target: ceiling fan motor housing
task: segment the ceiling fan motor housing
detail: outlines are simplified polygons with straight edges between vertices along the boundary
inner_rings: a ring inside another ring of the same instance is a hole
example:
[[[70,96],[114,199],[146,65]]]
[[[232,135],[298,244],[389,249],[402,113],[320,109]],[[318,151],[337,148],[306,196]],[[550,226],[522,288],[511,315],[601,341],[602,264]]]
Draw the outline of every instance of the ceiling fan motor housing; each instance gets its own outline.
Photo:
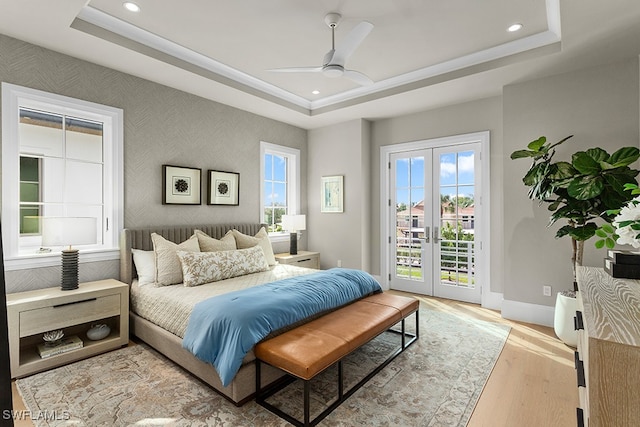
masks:
[[[330,64],[323,66],[322,72],[324,76],[329,77],[339,77],[343,75],[344,71],[344,67],[334,64]]]

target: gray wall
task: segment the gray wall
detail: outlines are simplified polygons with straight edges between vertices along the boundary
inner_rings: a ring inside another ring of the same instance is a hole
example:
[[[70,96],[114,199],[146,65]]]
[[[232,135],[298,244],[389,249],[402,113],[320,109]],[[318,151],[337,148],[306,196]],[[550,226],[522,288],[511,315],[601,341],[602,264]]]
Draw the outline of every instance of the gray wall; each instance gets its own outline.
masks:
[[[502,199],[501,195],[502,171],[502,101],[500,96],[443,108],[374,122],[372,128],[371,169],[371,181],[370,186],[372,209],[372,228],[370,229],[372,246],[372,271],[376,274],[380,274],[380,165],[380,147],[395,144],[487,130],[490,131],[491,171],[490,183],[491,199],[491,291],[502,292],[502,248],[501,244],[502,220]]]
[[[371,226],[370,192],[369,188],[370,174],[370,122],[363,120],[356,120],[309,131],[309,146],[308,189],[309,193],[307,227],[309,235],[308,249],[321,252],[321,268],[336,267],[339,259],[343,267],[361,269],[369,271],[371,254],[370,249],[369,230]],[[344,175],[344,213],[320,213],[321,176]]]
[[[542,297],[542,285],[552,285],[554,292],[571,288],[572,278],[571,259],[571,246],[569,238],[555,239],[555,231],[566,223],[558,223],[547,230],[549,214],[545,207],[526,198],[526,189],[521,180],[529,166],[528,160],[511,161],[508,157],[515,150],[525,148],[527,143],[543,135],[554,142],[573,133],[574,138],[557,148],[557,160],[569,160],[573,152],[599,146],[611,153],[622,146],[639,146],[639,80],[638,59],[631,60],[508,86],[503,89],[504,139],[504,177],[510,177],[502,182],[504,201],[504,226],[502,230],[504,253],[505,300],[520,301],[544,305],[552,305],[556,297]],[[602,266],[605,251],[595,249],[592,240],[585,243],[584,265]]]
[[[260,140],[301,149],[301,206],[306,207],[307,131],[129,75],[0,35],[0,81],[6,82],[124,109],[124,227],[173,224],[197,224],[217,222],[251,222],[259,220],[260,157],[259,148]],[[167,164],[202,168],[204,178],[207,169],[240,172],[240,203],[239,207],[207,206],[205,196],[206,182],[203,178],[203,206],[165,206],[161,204],[162,164]],[[6,276],[8,293],[51,286],[59,284],[59,267],[9,271]],[[119,276],[118,261],[81,264],[80,280],[84,281]],[[283,247],[275,247],[275,251],[285,251],[289,248],[286,242]],[[306,238],[300,244],[302,249],[306,247]]]

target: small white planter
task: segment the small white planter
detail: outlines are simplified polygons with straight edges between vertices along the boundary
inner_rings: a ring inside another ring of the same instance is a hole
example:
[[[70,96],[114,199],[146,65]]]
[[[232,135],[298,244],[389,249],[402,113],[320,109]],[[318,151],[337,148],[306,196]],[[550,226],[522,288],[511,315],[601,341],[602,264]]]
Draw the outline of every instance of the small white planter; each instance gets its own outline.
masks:
[[[575,330],[574,319],[577,307],[577,302],[576,298],[563,295],[559,293],[557,294],[554,317],[554,329],[556,336],[567,345],[575,348],[577,344],[577,331]]]

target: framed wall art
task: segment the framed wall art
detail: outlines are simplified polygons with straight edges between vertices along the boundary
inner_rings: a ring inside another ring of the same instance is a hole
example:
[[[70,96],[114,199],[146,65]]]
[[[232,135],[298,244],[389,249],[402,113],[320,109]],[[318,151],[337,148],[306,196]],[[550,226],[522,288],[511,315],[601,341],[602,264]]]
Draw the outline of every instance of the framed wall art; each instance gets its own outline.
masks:
[[[208,170],[208,199],[207,203],[210,205],[230,205],[235,206],[239,205],[239,173],[213,170]]]
[[[169,165],[163,165],[163,189],[162,204],[201,205],[201,169],[175,166]]]
[[[343,175],[331,176],[321,177],[321,212],[328,213],[343,213],[343,207],[344,196],[343,191]]]

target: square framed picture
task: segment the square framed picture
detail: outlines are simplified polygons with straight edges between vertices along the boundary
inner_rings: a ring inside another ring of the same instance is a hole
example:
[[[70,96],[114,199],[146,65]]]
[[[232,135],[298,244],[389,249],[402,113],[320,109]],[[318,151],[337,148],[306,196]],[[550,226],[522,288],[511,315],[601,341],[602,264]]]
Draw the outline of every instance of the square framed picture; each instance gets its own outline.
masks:
[[[321,177],[321,212],[326,213],[343,213],[343,202],[344,198],[343,189],[343,175],[331,176]]]
[[[210,205],[230,205],[235,206],[239,205],[239,173],[213,170],[208,170],[208,199],[207,203]]]
[[[201,205],[201,169],[175,166],[169,165],[163,165],[163,193],[162,204]]]

